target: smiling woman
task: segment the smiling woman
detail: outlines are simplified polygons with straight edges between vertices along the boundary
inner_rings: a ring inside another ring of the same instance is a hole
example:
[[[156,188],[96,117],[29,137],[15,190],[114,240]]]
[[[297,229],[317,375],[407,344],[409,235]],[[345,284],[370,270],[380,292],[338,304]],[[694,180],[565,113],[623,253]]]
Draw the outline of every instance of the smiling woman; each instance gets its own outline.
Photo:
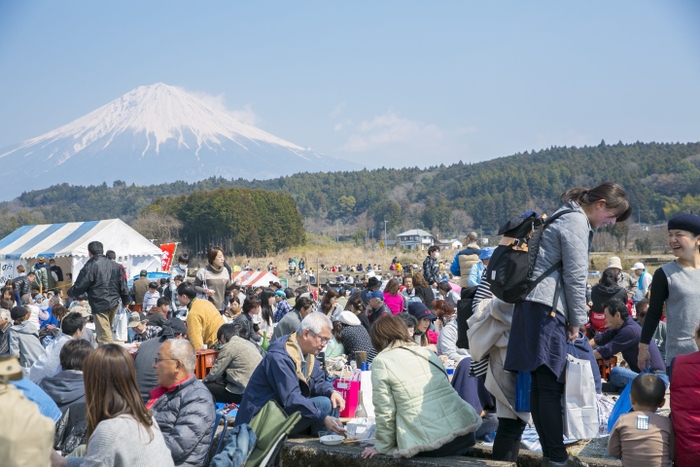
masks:
[[[650,359],[648,346],[661,318],[665,304],[667,321],[666,358],[667,372],[669,373],[674,358],[678,355],[691,353],[697,350],[692,334],[700,319],[700,310],[697,305],[700,301],[700,229],[700,216],[689,214],[681,214],[671,218],[668,223],[668,242],[676,259],[656,270],[652,281],[650,302],[639,345],[639,367],[643,369]]]

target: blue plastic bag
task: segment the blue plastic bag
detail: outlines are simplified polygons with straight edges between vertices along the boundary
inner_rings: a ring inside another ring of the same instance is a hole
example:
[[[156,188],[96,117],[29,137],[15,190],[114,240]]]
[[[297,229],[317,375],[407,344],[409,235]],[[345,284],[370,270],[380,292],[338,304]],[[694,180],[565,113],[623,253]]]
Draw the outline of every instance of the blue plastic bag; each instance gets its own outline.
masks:
[[[516,378],[516,385],[515,408],[516,412],[530,412],[530,402],[531,380],[531,371],[518,371]]]
[[[628,413],[632,410],[632,406],[630,397],[632,381],[631,383],[630,381],[621,393],[610,415],[608,422],[608,432],[612,432],[614,426],[618,418],[622,415]]]

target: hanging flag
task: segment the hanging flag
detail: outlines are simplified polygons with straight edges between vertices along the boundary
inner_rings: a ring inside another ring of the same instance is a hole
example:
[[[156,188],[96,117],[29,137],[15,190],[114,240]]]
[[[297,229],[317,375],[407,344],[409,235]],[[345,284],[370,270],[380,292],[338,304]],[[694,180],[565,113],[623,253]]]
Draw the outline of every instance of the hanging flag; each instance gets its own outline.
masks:
[[[166,244],[161,244],[159,248],[163,251],[161,262],[161,271],[167,272],[170,271],[171,263],[172,265],[172,260],[175,254],[177,243],[168,243]]]

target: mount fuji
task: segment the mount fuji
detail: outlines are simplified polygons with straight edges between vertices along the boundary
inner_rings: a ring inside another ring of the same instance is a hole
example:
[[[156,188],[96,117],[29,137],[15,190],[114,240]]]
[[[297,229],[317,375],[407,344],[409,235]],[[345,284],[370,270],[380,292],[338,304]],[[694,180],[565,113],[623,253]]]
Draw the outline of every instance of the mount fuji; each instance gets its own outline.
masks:
[[[0,186],[0,200],[14,198],[23,191],[43,188],[65,182],[76,185],[111,183],[115,180],[147,185],[183,180],[191,182],[217,175],[226,178],[265,179],[305,172],[356,170],[360,167],[350,162],[323,155],[284,140],[236,119],[229,113],[177,87],[159,83],[139,87],[67,125],[0,151],[0,168],[3,174],[3,182]]]

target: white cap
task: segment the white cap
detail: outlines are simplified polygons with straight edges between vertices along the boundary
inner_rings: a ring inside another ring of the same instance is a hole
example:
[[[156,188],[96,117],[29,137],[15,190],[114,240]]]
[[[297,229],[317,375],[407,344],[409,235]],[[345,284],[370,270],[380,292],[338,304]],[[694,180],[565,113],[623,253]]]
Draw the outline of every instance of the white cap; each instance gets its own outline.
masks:
[[[353,326],[357,326],[361,325],[359,318],[352,312],[347,310],[340,313],[336,319],[336,320],[344,324]]]
[[[644,270],[645,268],[644,264],[640,262],[636,262],[631,269],[633,270],[637,270],[640,269]]]

